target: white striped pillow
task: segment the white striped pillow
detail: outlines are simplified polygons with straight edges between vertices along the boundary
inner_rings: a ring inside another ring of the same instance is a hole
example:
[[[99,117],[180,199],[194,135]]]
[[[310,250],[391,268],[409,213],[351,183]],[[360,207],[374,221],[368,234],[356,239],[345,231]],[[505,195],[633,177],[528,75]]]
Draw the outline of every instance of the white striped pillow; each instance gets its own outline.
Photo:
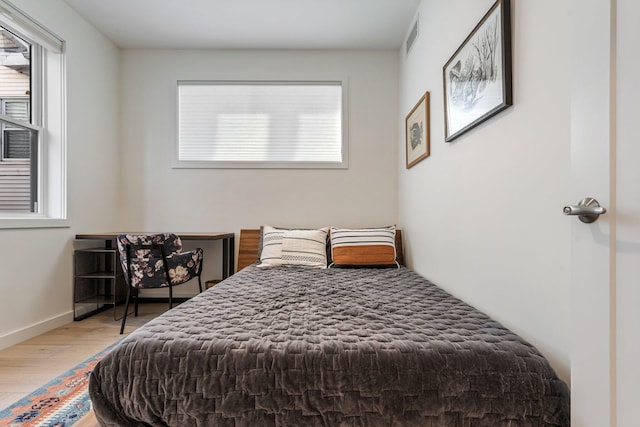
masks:
[[[260,260],[259,267],[264,267],[282,265],[282,241],[285,230],[281,229],[277,229],[267,225],[262,226],[262,233],[261,237],[262,243],[262,250],[260,254]]]
[[[328,228],[324,228],[316,230],[312,230],[280,229],[265,225],[262,232],[262,251],[260,254],[260,262],[259,267],[284,266],[303,266],[319,268],[327,268],[326,249]]]
[[[379,228],[372,228],[350,229],[331,227],[330,239],[331,241],[331,248],[332,266],[397,267],[395,242],[396,226]]]
[[[320,268],[327,268],[326,247],[328,228],[316,230],[288,230],[284,232],[282,247],[282,259],[283,265],[292,265],[313,267]]]

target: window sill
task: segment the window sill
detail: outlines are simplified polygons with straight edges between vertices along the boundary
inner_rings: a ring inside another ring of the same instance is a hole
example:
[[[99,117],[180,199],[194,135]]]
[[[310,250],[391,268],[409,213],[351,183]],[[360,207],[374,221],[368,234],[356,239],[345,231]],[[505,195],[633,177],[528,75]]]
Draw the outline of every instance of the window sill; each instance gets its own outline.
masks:
[[[261,162],[217,161],[186,161],[174,160],[172,164],[172,169],[349,169],[348,161],[346,159],[341,162],[285,162],[265,161]]]
[[[70,227],[69,219],[49,218],[38,217],[30,218],[6,217],[0,217],[0,229],[19,229],[42,228],[66,228]]]

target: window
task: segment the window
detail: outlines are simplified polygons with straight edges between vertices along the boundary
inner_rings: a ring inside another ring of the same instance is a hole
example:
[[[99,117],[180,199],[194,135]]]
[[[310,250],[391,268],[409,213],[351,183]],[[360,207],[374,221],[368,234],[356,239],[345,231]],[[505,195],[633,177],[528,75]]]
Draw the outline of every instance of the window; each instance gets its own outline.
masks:
[[[324,82],[238,82],[216,81],[210,82],[178,81],[178,139],[175,167],[259,168],[347,168],[347,156],[344,83],[340,81]]]
[[[62,219],[66,216],[64,151],[63,129],[64,125],[63,42],[57,37],[6,1],[0,0],[0,221],[0,227],[11,227],[4,219]]]

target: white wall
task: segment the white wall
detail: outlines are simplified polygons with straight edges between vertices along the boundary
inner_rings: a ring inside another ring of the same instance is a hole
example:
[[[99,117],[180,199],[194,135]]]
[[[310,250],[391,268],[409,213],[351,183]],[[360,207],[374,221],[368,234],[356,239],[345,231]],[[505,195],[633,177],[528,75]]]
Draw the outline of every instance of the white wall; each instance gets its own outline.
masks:
[[[397,218],[397,151],[395,142],[397,133],[398,72],[397,51],[265,51],[167,50],[123,50],[121,70],[123,167],[122,214],[132,229],[187,231],[228,231],[238,233],[241,228],[256,228],[263,224],[309,227],[332,225],[343,226],[362,226],[396,224]],[[329,170],[171,169],[176,137],[176,80],[254,79],[333,79],[348,77],[349,96],[349,168],[345,170]],[[213,245],[203,272],[204,279],[219,277],[218,245]],[[175,288],[176,295],[190,293],[197,285]]]
[[[119,170],[118,130],[119,126],[118,103],[118,73],[119,53],[114,45],[83,20],[61,0],[37,2],[24,0],[11,0],[14,4],[66,41],[67,97],[67,119],[68,213],[70,227],[54,229],[34,229],[0,230],[0,269],[3,273],[0,283],[0,349],[71,320],[72,316],[72,264],[73,238],[75,233],[114,229],[119,223],[116,215],[118,199],[116,183]]]
[[[409,170],[404,169],[404,129],[399,129],[399,221],[405,230],[409,264],[417,271],[460,298],[484,311],[532,343],[546,356],[563,379],[569,380],[570,336],[569,220],[562,215],[569,179],[569,42],[567,1],[547,0],[532,2],[512,2],[513,48],[513,106],[450,143],[444,143],[444,127],[442,67],[490,7],[494,0],[471,1],[465,0],[423,0],[419,9],[420,35],[409,54],[400,54],[400,100],[399,123],[403,125],[405,116],[425,91],[431,91],[431,156]]]

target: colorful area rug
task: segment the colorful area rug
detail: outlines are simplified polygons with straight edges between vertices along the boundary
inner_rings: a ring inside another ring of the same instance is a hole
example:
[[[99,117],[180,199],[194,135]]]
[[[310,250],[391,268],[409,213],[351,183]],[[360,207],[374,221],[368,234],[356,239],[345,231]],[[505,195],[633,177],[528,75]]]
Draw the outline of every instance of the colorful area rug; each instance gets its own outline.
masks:
[[[0,426],[5,427],[68,427],[75,423],[91,409],[91,404],[88,392],[89,377],[93,368],[111,349],[116,344],[113,344],[33,392],[0,412]]]

